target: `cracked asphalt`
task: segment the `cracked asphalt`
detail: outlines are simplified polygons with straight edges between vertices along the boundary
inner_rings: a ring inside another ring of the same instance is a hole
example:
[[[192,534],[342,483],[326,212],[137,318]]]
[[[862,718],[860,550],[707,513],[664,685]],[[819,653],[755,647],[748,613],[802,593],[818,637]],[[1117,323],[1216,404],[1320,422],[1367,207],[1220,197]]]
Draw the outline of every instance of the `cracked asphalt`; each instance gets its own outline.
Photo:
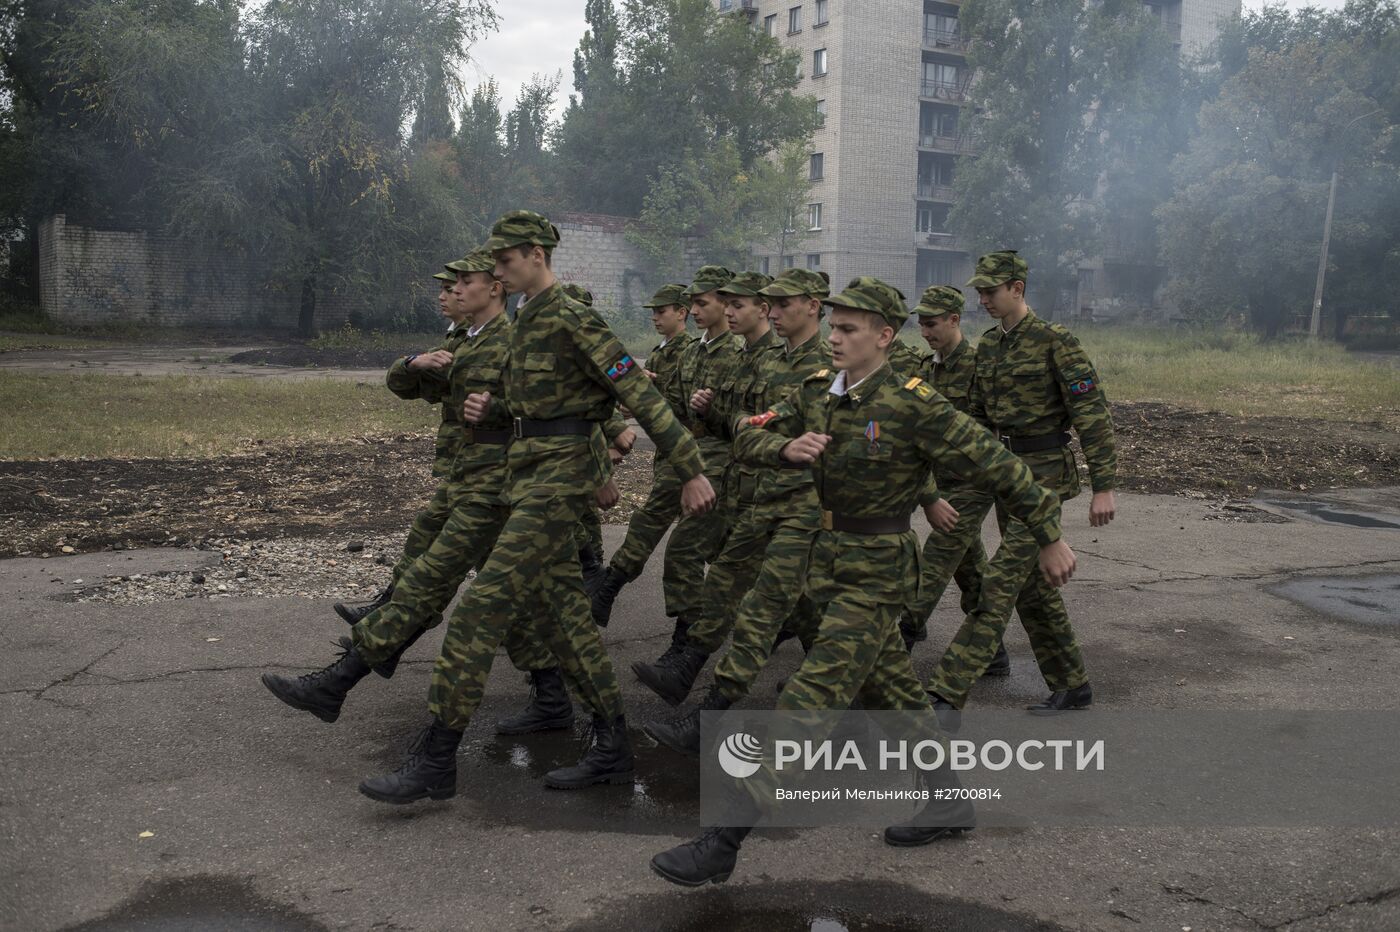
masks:
[[[528,687],[503,659],[461,753],[457,799],[403,808],[379,806],[356,793],[358,780],[397,765],[405,742],[421,723],[433,648],[425,638],[393,680],[367,679],[332,726],[278,704],[257,681],[264,670],[306,671],[331,659],[343,627],[326,602],[295,598],[188,600],[137,606],[72,602],[84,580],[129,573],[190,573],[207,569],[218,554],[189,550],[148,550],[0,561],[0,734],[0,927],[7,929],[821,929],[1384,930],[1400,928],[1400,828],[1071,828],[1033,825],[982,829],[954,842],[910,850],[888,849],[872,828],[768,831],[748,843],[731,882],[692,893],[668,886],[646,869],[650,855],[696,832],[694,764],[645,743],[637,724],[670,711],[624,671],[663,649],[670,626],[660,615],[659,559],[623,594],[605,639],[620,670],[640,761],[637,786],[558,794],[541,788],[540,775],[579,752],[569,734],[496,738],[490,723],[524,703]],[[1066,596],[1090,669],[1098,709],[1399,709],[1400,615],[1389,602],[1391,623],[1358,623],[1290,599],[1283,587],[1299,580],[1342,576],[1353,593],[1400,573],[1400,531],[1293,520],[1274,524],[1209,520],[1209,505],[1180,498],[1125,494],[1110,529],[1087,528],[1087,496],[1070,504],[1065,525],[1082,565]],[[1044,693],[1023,635],[1014,625],[1008,637],[1015,675],[976,687],[974,704],[1016,709]],[[947,598],[914,660],[926,675],[957,619]],[[751,704],[766,704],[800,655],[788,644],[754,690]],[[1374,507],[1393,507],[1395,494],[1377,492]],[[624,529],[608,526],[609,550]]]

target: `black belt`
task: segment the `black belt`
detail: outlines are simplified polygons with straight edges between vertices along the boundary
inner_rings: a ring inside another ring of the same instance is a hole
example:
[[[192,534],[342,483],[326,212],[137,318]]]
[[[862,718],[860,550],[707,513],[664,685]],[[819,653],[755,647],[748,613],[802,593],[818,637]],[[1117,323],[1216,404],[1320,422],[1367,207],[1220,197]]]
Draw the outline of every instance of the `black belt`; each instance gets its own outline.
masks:
[[[595,421],[579,418],[562,418],[541,420],[513,418],[513,437],[519,439],[537,437],[574,435],[589,436],[597,425]]]
[[[843,515],[822,510],[822,528],[827,530],[870,535],[903,533],[911,529],[910,515],[881,517],[859,517]]]
[[[811,469],[812,463],[806,463],[792,462],[781,458],[777,467],[781,469],[800,470]]]
[[[508,430],[487,430],[478,428],[468,427],[465,431],[465,442],[501,445],[508,444],[512,438],[512,432]]]
[[[1059,431],[1053,433],[1028,437],[1015,437],[1008,435],[998,435],[998,439],[1013,453],[1018,454],[1030,453],[1062,448],[1068,445],[1072,441],[1069,432]]]

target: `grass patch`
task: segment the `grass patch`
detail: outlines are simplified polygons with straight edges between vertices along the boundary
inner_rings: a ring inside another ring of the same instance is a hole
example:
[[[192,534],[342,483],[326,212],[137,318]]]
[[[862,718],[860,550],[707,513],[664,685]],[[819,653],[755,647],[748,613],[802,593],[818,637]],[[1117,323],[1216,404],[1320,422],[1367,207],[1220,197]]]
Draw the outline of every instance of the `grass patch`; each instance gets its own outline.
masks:
[[[313,349],[328,350],[374,351],[379,350],[397,351],[406,346],[430,347],[444,340],[445,324],[443,332],[428,333],[389,332],[377,330],[365,331],[347,323],[338,329],[325,332],[308,341],[307,345]]]
[[[0,332],[0,353],[21,350],[50,350],[91,349],[105,344],[89,338],[67,334],[52,334],[40,332]]]
[[[440,409],[422,402],[397,399],[380,384],[362,384],[336,380],[287,382],[230,378],[112,376],[95,374],[71,376],[17,374],[0,370],[0,459],[42,459],[88,457],[164,457],[220,455],[245,450],[253,441],[314,441],[367,435],[423,431],[436,426]]]
[[[1245,416],[1281,416],[1395,422],[1400,411],[1400,370],[1358,359],[1334,343],[1314,343],[1304,340],[1261,341],[1250,333],[1179,331],[1148,328],[1075,327],[1103,379],[1110,400],[1163,402]]]

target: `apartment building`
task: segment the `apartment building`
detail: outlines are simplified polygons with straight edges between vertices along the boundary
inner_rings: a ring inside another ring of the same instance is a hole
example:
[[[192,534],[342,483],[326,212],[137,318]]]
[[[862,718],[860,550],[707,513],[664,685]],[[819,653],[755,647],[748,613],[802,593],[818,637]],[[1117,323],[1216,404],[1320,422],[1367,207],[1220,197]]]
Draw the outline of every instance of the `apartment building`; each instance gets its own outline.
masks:
[[[715,0],[719,11],[742,16],[801,55],[800,93],[814,96],[824,117],[810,153],[811,203],[794,224],[803,240],[782,252],[776,243],[759,247],[754,265],[770,274],[798,265],[826,271],[839,285],[855,274],[874,274],[896,285],[912,300],[928,284],[966,281],[973,260],[947,226],[959,160],[977,157],[978,145],[965,110],[972,75],[967,63],[967,43],[959,26],[960,0]],[[1147,5],[1182,48],[1202,46],[1212,39],[1217,19],[1238,12],[1241,0],[1149,0]],[[1112,270],[1099,261],[1085,270],[1100,289],[1112,281]]]

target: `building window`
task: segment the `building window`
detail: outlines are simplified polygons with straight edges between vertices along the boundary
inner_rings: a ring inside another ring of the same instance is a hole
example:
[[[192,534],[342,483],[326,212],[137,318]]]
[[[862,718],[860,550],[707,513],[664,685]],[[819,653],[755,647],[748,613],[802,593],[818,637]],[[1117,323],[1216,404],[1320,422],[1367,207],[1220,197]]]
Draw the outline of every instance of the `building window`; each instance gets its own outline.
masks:
[[[795,256],[787,255],[781,257],[782,266],[784,270],[795,268]]]
[[[827,50],[824,48],[814,50],[813,57],[813,76],[815,77],[827,74]]]
[[[727,12],[733,9],[733,0],[719,0],[719,12]]]
[[[777,25],[776,27],[777,13],[764,17],[764,30],[766,35],[772,37],[776,37],[777,33]]]
[[[922,89],[923,96],[950,99],[955,98],[962,89],[960,69],[955,65],[924,61]]]
[[[829,21],[829,0],[816,0],[816,9],[815,14],[814,27],[826,25]]]
[[[824,157],[823,153],[815,153],[810,156],[809,171],[809,180],[815,181],[823,179]]]
[[[926,207],[918,207],[916,217],[916,232],[921,233],[927,233],[938,232],[935,228],[935,213],[932,208]]]
[[[802,24],[801,6],[797,6],[789,9],[789,22],[788,31],[789,35],[801,32]]]
[[[762,275],[770,275],[770,261],[769,257],[765,256],[758,259],[758,270]]]
[[[818,126],[825,126],[827,115],[827,103],[825,99],[818,99],[816,102],[816,110],[818,117]]]
[[[807,268],[810,270],[819,270],[821,266],[821,254],[813,253],[815,254],[807,254]]]
[[[808,220],[809,230],[816,231],[822,228],[822,203],[813,203],[808,205]]]

